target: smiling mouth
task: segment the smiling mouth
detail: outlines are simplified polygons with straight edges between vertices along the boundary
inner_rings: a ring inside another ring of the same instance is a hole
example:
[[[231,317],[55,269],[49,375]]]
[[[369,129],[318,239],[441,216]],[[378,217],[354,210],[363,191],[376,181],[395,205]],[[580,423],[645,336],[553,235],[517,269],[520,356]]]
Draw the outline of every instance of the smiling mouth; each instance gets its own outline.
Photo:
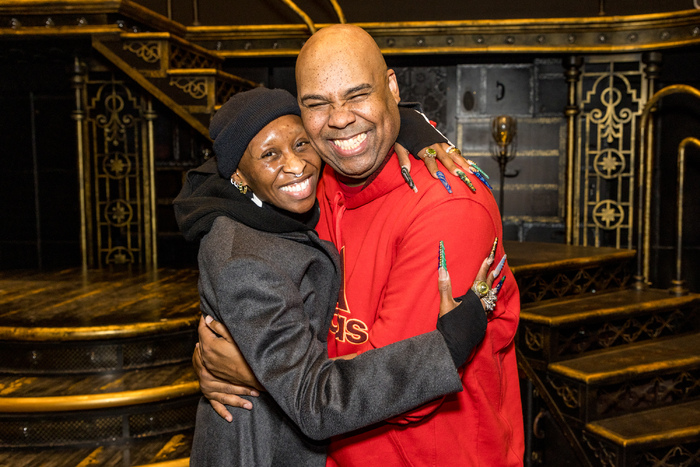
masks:
[[[289,193],[300,193],[305,191],[309,189],[310,185],[310,178],[308,178],[303,181],[289,185],[284,186],[280,187],[280,190]]]
[[[331,140],[334,145],[340,149],[344,151],[351,151],[358,148],[367,138],[367,134],[368,133],[364,132],[348,139],[335,139]]]

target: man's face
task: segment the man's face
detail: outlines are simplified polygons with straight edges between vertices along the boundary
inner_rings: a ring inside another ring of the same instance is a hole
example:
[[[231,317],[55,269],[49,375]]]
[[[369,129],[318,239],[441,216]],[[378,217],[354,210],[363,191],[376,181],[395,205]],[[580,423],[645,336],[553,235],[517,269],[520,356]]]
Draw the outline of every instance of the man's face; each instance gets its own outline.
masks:
[[[365,62],[335,55],[320,63],[305,67],[298,71],[297,79],[298,93],[303,122],[313,145],[321,156],[341,177],[348,184],[360,184],[381,165],[397,136],[399,128],[399,117],[397,105],[400,99],[394,70],[373,69]]]

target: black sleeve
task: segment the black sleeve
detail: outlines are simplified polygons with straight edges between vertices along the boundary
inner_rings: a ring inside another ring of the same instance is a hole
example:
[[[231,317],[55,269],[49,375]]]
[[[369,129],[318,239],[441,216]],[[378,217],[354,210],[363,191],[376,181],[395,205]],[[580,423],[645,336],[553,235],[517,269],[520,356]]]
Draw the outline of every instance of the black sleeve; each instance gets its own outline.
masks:
[[[401,121],[399,134],[397,138],[397,142],[406,148],[415,157],[423,149],[437,143],[449,143],[448,139],[433,126],[425,115],[419,111],[420,105],[409,103],[399,105],[399,110]]]
[[[487,325],[487,319],[481,301],[473,291],[469,290],[464,296],[454,299],[461,302],[456,308],[439,318],[437,324],[437,329],[442,335],[449,350],[455,365],[458,368],[466,362],[471,352],[483,339]]]
[[[461,391],[462,383],[444,339],[437,330],[365,352],[350,360],[328,360],[326,344],[313,334],[303,307],[303,300],[294,284],[278,272],[276,265],[246,258],[226,263],[218,276],[225,279],[215,287],[220,317],[229,330],[256,376],[273,398],[307,436],[316,439],[323,439],[393,417],[446,394]]]

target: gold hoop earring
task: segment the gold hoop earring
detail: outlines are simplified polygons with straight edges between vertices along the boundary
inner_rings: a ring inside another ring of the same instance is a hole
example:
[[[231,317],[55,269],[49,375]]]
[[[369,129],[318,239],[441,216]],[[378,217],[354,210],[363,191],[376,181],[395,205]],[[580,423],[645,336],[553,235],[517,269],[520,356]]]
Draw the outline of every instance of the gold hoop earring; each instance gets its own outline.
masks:
[[[232,185],[242,194],[246,194],[248,190],[248,186],[242,183],[234,181],[232,177],[230,180]]]

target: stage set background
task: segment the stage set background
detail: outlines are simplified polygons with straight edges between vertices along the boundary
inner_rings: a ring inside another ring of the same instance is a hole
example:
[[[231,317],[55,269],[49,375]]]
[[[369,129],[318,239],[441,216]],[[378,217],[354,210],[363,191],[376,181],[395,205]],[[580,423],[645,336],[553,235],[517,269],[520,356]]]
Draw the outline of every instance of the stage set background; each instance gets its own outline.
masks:
[[[170,204],[181,185],[183,173],[210,155],[210,142],[160,101],[152,98],[96,52],[88,40],[76,37],[23,40],[3,41],[0,55],[0,149],[4,166],[0,176],[3,221],[0,230],[0,269],[51,269],[80,266],[87,247],[90,267],[124,263],[150,263],[178,267],[195,265],[196,245],[184,243],[177,231]],[[621,53],[507,52],[476,49],[467,53],[387,53],[387,62],[397,71],[404,100],[417,100],[455,144],[492,175],[498,200],[498,165],[492,158],[491,118],[506,113],[518,120],[517,155],[506,170],[519,176],[506,179],[504,214],[506,239],[566,243],[566,171],[568,71],[578,73],[577,130],[586,136],[576,143],[575,227],[570,237],[573,244],[623,247],[635,247],[631,219],[631,143],[641,110],[650,90],[673,84],[700,85],[700,47],[692,45]],[[529,1],[452,2],[443,1],[340,2],[348,22],[355,23],[601,17],[663,13],[694,9],[692,0]],[[222,0],[142,0],[136,3],[195,30],[191,37],[207,49],[231,52],[221,65],[222,70],[255,83],[294,90],[294,57],[232,53],[241,45],[214,40],[218,28],[275,24],[299,25],[299,17],[280,1],[229,2]],[[666,287],[674,266],[675,164],[678,141],[698,130],[700,104],[676,95],[664,100],[655,125],[657,152],[653,207],[651,278],[657,286]],[[76,119],[87,119],[94,134],[81,136],[111,154],[123,154],[122,164],[137,164],[150,153],[154,160],[153,188],[136,180],[120,184],[119,200],[105,199],[110,186],[97,180],[81,192]],[[700,172],[697,151],[689,147],[684,235],[685,277],[693,291],[698,291],[700,279],[692,266],[700,260],[700,222],[692,213],[700,203],[700,193],[692,187]],[[307,0],[296,2],[317,24],[338,22],[330,1]],[[118,220],[102,226],[94,216],[81,224],[80,202],[91,197],[93,212],[103,203]],[[596,111],[611,109],[606,100],[606,88],[619,89],[620,101],[607,121],[596,120]],[[97,138],[101,118],[110,117],[117,126]],[[76,109],[76,88],[87,95],[87,108]],[[121,97],[117,114],[106,90]],[[605,131],[614,127],[623,133],[608,141]],[[599,76],[614,73],[617,81],[600,81]],[[380,45],[389,52],[394,44],[384,38]],[[255,50],[260,44],[253,40],[243,47]],[[582,60],[572,68],[571,56]],[[591,176],[596,165],[605,169]],[[157,226],[149,238],[149,225]]]

